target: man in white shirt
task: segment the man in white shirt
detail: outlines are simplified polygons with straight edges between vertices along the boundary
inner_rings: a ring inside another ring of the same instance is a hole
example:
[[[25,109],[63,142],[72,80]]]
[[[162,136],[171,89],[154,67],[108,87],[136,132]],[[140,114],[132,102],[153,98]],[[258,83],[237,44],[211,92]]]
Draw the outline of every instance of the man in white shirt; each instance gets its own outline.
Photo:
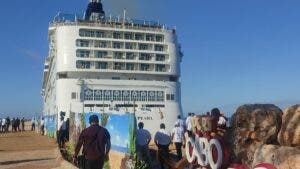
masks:
[[[191,137],[192,135],[192,113],[188,113],[188,117],[186,119],[186,124],[188,136]]]
[[[179,116],[178,114],[176,123],[179,123],[180,128],[184,129],[182,130],[185,131],[186,127],[185,123],[183,119],[182,120],[180,114]]]
[[[142,160],[146,162],[147,163],[149,168],[151,168],[151,160],[150,156],[149,147],[148,146],[151,140],[151,135],[149,131],[144,129],[144,124],[143,122],[139,122],[138,125],[138,129],[136,135],[136,147],[138,160]]]
[[[1,127],[2,132],[5,132],[6,126],[6,120],[7,119],[3,118],[1,124],[2,122],[1,126],[2,124],[2,129]]]
[[[219,119],[217,123],[217,126],[221,128],[222,129],[226,129],[226,123],[227,121],[224,113],[220,113]]]
[[[169,146],[171,142],[170,132],[169,134],[169,132],[165,130],[165,124],[163,123],[161,124],[160,125],[160,130],[155,134],[154,141],[158,148],[161,153],[159,153],[159,158],[161,165],[161,169],[164,169],[163,161],[162,158],[163,156],[168,157],[169,155]]]
[[[66,122],[64,116],[61,116],[59,123],[59,133],[58,131],[59,136],[58,139],[58,143],[60,148],[64,148],[64,144],[66,140],[66,131],[67,133],[66,128],[67,130]]]
[[[185,140],[184,142],[184,130],[181,128],[179,123],[177,122],[175,125],[175,126],[172,131],[172,137],[173,143],[175,143],[176,150],[178,159],[180,160],[182,157],[182,148],[181,150],[183,143],[184,145]]]

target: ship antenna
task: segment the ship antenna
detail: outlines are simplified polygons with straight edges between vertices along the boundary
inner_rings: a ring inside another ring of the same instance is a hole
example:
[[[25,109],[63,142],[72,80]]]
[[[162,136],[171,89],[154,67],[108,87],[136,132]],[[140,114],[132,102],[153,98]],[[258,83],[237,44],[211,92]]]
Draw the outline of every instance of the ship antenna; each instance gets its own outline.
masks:
[[[124,8],[123,13],[123,26],[125,26],[126,18],[126,8]]]

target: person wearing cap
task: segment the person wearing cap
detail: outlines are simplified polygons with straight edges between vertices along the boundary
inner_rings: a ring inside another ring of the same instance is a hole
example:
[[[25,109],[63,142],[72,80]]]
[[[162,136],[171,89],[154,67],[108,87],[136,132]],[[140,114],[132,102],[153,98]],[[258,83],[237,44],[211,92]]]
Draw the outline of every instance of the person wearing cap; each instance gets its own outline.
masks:
[[[154,139],[154,141],[158,148],[161,153],[159,154],[159,158],[161,165],[161,169],[164,169],[163,159],[162,158],[163,156],[168,158],[169,156],[169,145],[171,144],[171,140],[170,133],[165,129],[165,125],[166,124],[162,123],[160,125],[160,130],[156,132]]]
[[[151,160],[150,156],[149,147],[148,146],[151,140],[151,135],[149,131],[145,129],[144,128],[144,124],[143,122],[139,122],[138,125],[138,129],[136,133],[136,144],[137,156],[139,160],[144,160],[151,169]]]
[[[75,153],[73,157],[73,161],[76,165],[77,161],[79,152],[82,146],[83,146],[82,154],[83,154],[85,160],[84,165],[85,166],[80,166],[86,169],[102,169],[104,165],[104,161],[109,159],[108,158],[109,152],[111,147],[110,136],[108,130],[103,127],[99,125],[99,119],[97,115],[92,115],[89,119],[90,126],[82,131],[81,133],[75,149]]]
[[[180,160],[182,157],[182,146],[185,141],[184,138],[184,130],[180,127],[180,123],[176,121],[175,126],[172,131],[172,137],[173,143],[174,143],[176,148],[177,158]]]

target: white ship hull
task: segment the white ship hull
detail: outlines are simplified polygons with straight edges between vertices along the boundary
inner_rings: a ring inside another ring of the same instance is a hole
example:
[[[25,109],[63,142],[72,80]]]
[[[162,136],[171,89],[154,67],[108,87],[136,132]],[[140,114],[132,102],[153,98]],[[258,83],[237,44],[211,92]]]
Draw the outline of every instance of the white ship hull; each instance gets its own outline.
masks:
[[[57,114],[58,118],[60,112],[65,112],[67,117],[73,112],[84,113],[90,112],[109,113],[117,113],[136,112],[137,121],[145,122],[145,128],[149,130],[153,133],[159,129],[160,123],[165,123],[167,127],[170,131],[173,127],[178,115],[182,115],[180,88],[180,64],[182,56],[180,46],[177,41],[177,37],[174,29],[167,29],[162,26],[154,26],[127,24],[121,25],[111,22],[93,22],[62,21],[51,23],[49,29],[49,55],[46,60],[45,65],[43,87],[42,93],[44,102],[43,115],[52,115]]]

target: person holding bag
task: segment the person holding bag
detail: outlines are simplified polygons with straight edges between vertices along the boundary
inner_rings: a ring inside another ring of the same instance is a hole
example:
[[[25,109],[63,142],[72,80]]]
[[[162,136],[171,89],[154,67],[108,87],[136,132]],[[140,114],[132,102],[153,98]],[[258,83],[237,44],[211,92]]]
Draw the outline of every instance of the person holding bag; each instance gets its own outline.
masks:
[[[110,136],[109,132],[103,127],[99,125],[99,119],[97,115],[92,115],[89,119],[90,127],[87,128],[82,131],[75,149],[75,153],[73,157],[73,162],[77,165],[78,165],[80,169],[102,169],[104,164],[104,161],[109,159],[108,158],[109,152],[111,147]],[[78,156],[80,150],[83,145],[82,155],[83,154],[82,156]]]

